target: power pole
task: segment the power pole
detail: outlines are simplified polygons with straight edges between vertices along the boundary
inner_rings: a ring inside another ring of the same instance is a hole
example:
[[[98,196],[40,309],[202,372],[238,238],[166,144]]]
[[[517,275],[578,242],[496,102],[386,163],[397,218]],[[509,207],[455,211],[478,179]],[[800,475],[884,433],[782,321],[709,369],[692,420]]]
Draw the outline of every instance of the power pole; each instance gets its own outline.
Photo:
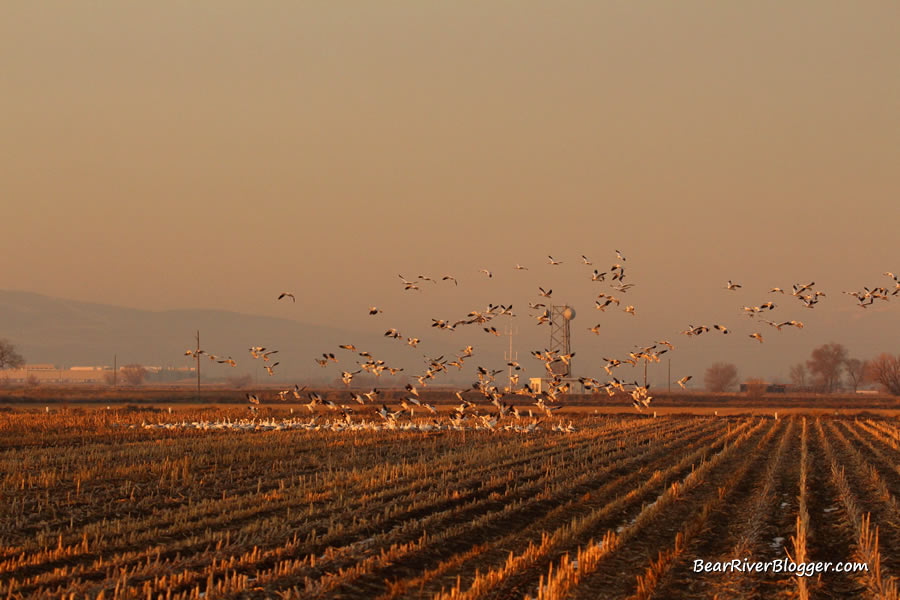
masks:
[[[196,339],[197,344],[196,348],[195,357],[196,361],[197,383],[197,400],[199,403],[200,391],[200,337],[199,330],[197,330]]]
[[[671,390],[671,358],[669,358],[668,361],[668,377],[667,375],[668,383],[668,391],[670,394]]]
[[[114,389],[117,385],[117,355],[114,354],[114,361],[113,382]]]
[[[649,360],[645,357],[644,367],[643,384],[646,389],[647,383],[647,367]]]
[[[509,326],[506,332],[509,338],[509,349],[507,353],[505,353],[505,358],[509,364],[517,360],[518,354],[513,352],[512,341],[514,332],[511,326]],[[512,393],[515,389],[513,382],[513,369],[512,365],[509,365],[509,392]]]

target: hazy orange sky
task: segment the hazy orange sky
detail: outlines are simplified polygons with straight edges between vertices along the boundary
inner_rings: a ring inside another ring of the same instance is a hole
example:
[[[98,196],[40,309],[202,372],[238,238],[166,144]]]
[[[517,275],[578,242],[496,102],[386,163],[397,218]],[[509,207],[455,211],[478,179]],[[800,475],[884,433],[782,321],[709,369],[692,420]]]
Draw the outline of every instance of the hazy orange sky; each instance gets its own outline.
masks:
[[[614,354],[666,337],[677,344],[680,364],[696,372],[720,358],[736,361],[743,375],[782,376],[820,342],[841,341],[862,358],[897,347],[900,297],[864,311],[840,291],[893,283],[881,273],[900,270],[900,4],[893,2],[411,2],[215,2],[95,3],[11,1],[0,3],[0,217],[1,289],[28,290],[62,297],[153,309],[184,307],[218,308],[370,330],[395,325],[428,336],[430,318],[457,318],[490,302],[516,305],[523,353],[546,344],[547,333],[524,310],[541,285],[578,309],[575,344],[584,357]],[[638,315],[591,309],[604,284],[593,283],[578,256],[585,253],[605,270],[614,262],[614,248],[625,253],[632,290],[619,295]],[[781,305],[770,317],[805,321],[803,331],[763,330],[765,345],[746,338],[756,328],[739,309],[770,299]],[[814,310],[768,292],[769,287],[811,282],[829,295]],[[430,286],[419,293],[403,292],[398,276],[455,274],[460,287]],[[731,325],[735,335],[690,339],[678,334],[688,323]],[[461,343],[503,344],[475,329],[454,333]],[[273,302],[279,291],[296,292],[297,305]],[[387,311],[377,324],[365,314],[372,303]],[[729,278],[745,286],[735,294],[722,288]],[[602,322],[605,335],[593,337],[585,328]],[[545,264],[548,253],[566,262],[558,268]]]

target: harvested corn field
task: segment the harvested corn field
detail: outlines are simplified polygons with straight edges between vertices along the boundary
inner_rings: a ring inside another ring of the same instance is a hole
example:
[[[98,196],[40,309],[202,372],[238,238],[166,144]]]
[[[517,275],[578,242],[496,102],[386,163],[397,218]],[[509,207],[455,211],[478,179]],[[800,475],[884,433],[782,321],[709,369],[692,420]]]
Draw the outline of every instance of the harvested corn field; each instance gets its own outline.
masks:
[[[895,420],[856,418],[687,417],[577,416],[566,431],[544,422],[533,431],[345,431],[298,429],[218,429],[194,427],[141,427],[148,415],[97,411],[84,414],[7,413],[0,416],[0,511],[0,595],[12,598],[549,598],[789,598],[898,597],[892,576],[900,572],[900,470],[900,433]],[[865,563],[868,570],[812,573],[697,570],[696,563],[744,562]],[[210,416],[181,411],[178,424]]]

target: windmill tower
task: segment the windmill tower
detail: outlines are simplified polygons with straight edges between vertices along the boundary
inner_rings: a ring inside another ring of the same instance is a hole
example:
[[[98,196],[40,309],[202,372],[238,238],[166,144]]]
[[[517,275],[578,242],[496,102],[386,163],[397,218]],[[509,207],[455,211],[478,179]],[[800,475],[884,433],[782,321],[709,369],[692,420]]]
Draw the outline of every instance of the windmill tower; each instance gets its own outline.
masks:
[[[567,305],[554,305],[551,307],[550,330],[550,350],[555,351],[559,354],[571,354],[570,322],[575,318],[575,310],[571,307]],[[560,361],[553,366],[553,373],[563,377],[570,377],[571,373],[571,360],[568,365]]]

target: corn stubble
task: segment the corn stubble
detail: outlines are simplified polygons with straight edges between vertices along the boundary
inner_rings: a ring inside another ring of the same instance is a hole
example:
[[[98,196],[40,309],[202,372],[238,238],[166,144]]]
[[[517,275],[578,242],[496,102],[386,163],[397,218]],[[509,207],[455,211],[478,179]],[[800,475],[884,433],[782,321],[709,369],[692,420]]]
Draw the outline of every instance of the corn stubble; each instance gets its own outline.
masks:
[[[740,555],[761,545],[760,532],[773,517],[770,510],[778,474],[792,469],[797,497],[786,555],[797,561],[822,560],[813,529],[821,515],[811,513],[811,497],[828,491],[809,488],[812,455],[819,452],[829,467],[826,477],[854,539],[836,559],[866,561],[870,571],[853,575],[871,598],[898,598],[891,555],[900,550],[895,534],[880,534],[900,520],[900,429],[888,419],[830,420],[795,417],[778,421],[762,417],[576,417],[577,433],[452,432],[208,431],[189,429],[143,429],[140,422],[160,416],[136,410],[120,416],[115,411],[34,413],[0,413],[0,595],[9,598],[380,598],[428,598],[443,599],[620,597],[640,599],[692,597],[677,582],[695,559],[716,560]],[[728,535],[726,557],[704,556],[702,551],[746,481],[752,481],[744,515]],[[814,598],[830,584],[828,573],[815,580],[783,574],[785,597]],[[774,575],[741,574],[727,581],[740,591]],[[179,411],[178,420],[208,418],[208,410]]]

